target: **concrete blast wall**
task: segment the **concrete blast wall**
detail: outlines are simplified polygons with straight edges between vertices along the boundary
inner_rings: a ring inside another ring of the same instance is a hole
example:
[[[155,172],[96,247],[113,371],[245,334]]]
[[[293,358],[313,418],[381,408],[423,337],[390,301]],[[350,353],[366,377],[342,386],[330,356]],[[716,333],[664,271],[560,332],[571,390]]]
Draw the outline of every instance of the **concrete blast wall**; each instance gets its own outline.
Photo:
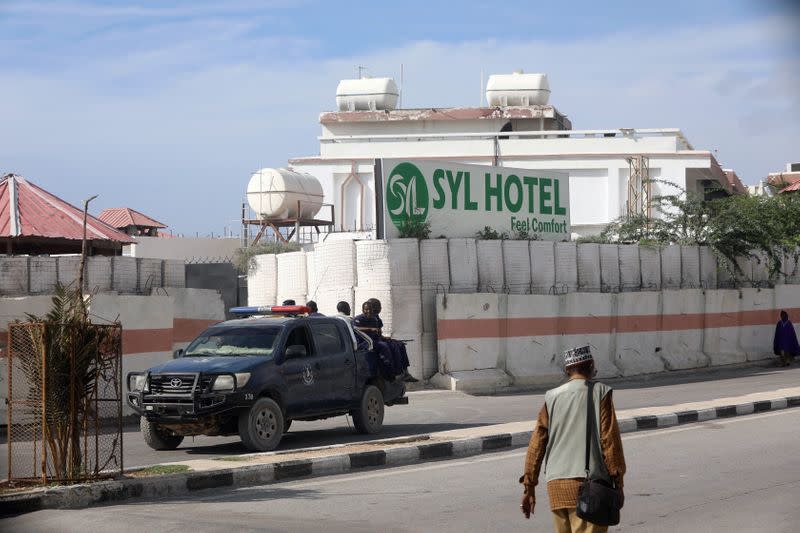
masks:
[[[87,292],[96,293],[113,292],[147,294],[154,288],[182,288],[186,286],[184,261],[114,256],[116,257],[93,256],[86,259],[84,275],[84,288]],[[18,296],[42,294],[52,294],[57,284],[68,285],[76,283],[79,276],[80,256],[21,256],[19,257],[0,257],[0,296]]]
[[[580,295],[597,294],[595,299],[579,298],[582,303],[591,302],[589,316],[611,314],[613,304],[635,310],[652,304],[653,297],[669,313],[682,314],[687,306],[706,308],[707,302],[699,304],[695,293],[687,300],[675,299],[666,293],[654,296],[648,293],[669,289],[715,289],[727,282],[709,248],[677,245],[662,247],[628,245],[510,240],[481,240],[460,238],[422,240],[406,239],[343,241],[317,244],[313,251],[255,257],[257,267],[249,276],[249,305],[272,305],[290,297],[298,302],[314,298],[323,314],[335,314],[338,301],[348,301],[354,314],[360,313],[362,303],[369,298],[379,298],[383,305],[382,317],[388,334],[413,340],[422,369],[416,367],[427,379],[435,369],[443,370],[441,354],[436,354],[438,310],[434,301],[441,295],[485,293],[514,296],[538,295],[547,296],[570,295],[563,301],[571,302]],[[662,354],[661,369],[691,367],[707,362],[697,332],[679,335],[669,354]],[[638,368],[645,372],[654,371],[653,361],[637,361],[635,335],[619,337],[627,348],[619,352],[619,364],[629,369]],[[741,262],[752,284],[766,285],[763,273],[756,274],[758,262],[747,258]],[[551,312],[553,317],[572,316],[569,305],[555,308],[543,304],[542,313]],[[711,356],[723,360],[732,357],[714,349]],[[771,281],[777,284],[786,282],[789,278],[785,275]],[[515,298],[504,298],[504,303],[517,305]],[[630,297],[615,297],[622,293],[630,293]]]
[[[486,293],[441,295],[437,297],[438,339],[438,373],[432,380],[440,386],[465,390],[491,390],[507,385],[551,384],[562,377],[562,352],[568,348],[588,344],[592,347],[600,377],[633,376],[643,374],[762,360],[772,358],[772,338],[779,311],[785,309],[793,316],[800,316],[800,285],[784,285],[777,289],[707,290],[697,289],[631,293],[573,293],[561,295],[522,295]]]
[[[141,371],[171,359],[173,350],[184,347],[207,327],[224,319],[226,311],[218,291],[199,289],[171,288],[166,291],[162,289],[149,295],[130,295],[111,293],[95,294],[90,301],[89,312],[92,321],[99,324],[119,321],[123,328],[123,379],[130,371]],[[48,312],[52,304],[52,295],[0,298],[0,424],[4,419],[8,361],[4,358],[7,339],[6,333],[9,323],[18,320],[27,320],[26,313],[42,316]],[[131,411],[123,404],[125,414]]]

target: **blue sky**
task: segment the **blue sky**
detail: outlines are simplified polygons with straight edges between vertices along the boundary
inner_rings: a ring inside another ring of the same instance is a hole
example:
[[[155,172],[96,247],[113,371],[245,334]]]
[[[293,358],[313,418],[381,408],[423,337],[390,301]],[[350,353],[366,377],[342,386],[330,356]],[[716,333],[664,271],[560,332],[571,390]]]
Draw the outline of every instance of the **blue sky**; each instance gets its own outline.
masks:
[[[250,171],[263,166],[283,166],[290,157],[318,154],[319,111],[333,110],[337,80],[355,76],[357,65],[365,65],[372,76],[398,76],[401,62],[405,70],[404,107],[478,105],[480,73],[506,73],[518,69],[549,73],[553,104],[571,117],[575,129],[631,127],[680,127],[696,148],[715,150],[722,166],[736,169],[748,184],[800,157],[800,17],[795,3],[774,1],[570,2],[341,2],[266,0],[128,2],[0,0],[0,172],[16,171],[73,203],[99,193],[92,210],[123,205],[134,207],[186,234],[218,232],[235,223]]]

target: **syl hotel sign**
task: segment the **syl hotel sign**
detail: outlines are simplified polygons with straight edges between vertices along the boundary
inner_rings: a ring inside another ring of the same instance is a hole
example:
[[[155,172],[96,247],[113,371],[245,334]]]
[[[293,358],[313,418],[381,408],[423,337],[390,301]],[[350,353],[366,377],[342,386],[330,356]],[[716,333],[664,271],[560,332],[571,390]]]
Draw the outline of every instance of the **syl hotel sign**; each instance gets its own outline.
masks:
[[[509,235],[558,241],[570,239],[569,206],[569,178],[566,173],[560,172],[414,160],[384,159],[376,163],[375,172],[378,204],[375,209],[379,216],[378,238],[391,238],[400,236],[400,229],[409,222],[430,223],[432,237],[472,237],[486,226]]]

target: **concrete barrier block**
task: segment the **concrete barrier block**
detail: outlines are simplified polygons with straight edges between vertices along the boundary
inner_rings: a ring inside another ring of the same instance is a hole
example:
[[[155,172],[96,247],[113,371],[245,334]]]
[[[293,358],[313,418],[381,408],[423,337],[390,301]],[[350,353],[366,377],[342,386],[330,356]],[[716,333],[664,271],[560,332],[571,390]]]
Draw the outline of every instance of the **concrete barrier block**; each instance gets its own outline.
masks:
[[[437,295],[439,373],[446,374],[458,371],[495,368],[503,361],[504,335],[501,331],[502,324],[499,319],[503,316],[507,297],[503,294],[476,293],[465,294]],[[471,331],[480,320],[480,326],[496,333],[484,338],[473,338]]]
[[[28,293],[28,257],[0,257],[0,295],[24,295]]]
[[[122,257],[118,256],[112,258],[112,289],[120,293],[136,293],[138,285],[138,260],[134,257]]]
[[[670,245],[661,249],[661,287],[664,289],[680,289],[682,273],[681,264],[681,245]]]
[[[498,240],[477,240],[477,249],[478,270],[479,278],[479,292],[503,292],[505,288],[504,270],[502,246],[502,241]]]
[[[30,283],[29,292],[32,294],[51,294],[55,291],[55,287],[57,282],[57,258],[44,256],[31,256],[29,261]]]
[[[531,266],[529,250],[529,242],[526,240],[502,240],[503,263],[505,286],[510,294],[531,294]]]
[[[549,241],[530,241],[529,246],[531,269],[531,292],[534,294],[551,294],[556,283],[555,276],[555,252],[554,243]]]
[[[422,289],[430,288],[435,289],[439,287],[449,288],[450,282],[450,269],[448,251],[448,241],[445,239],[426,239],[420,241],[420,259],[421,267],[420,271]]]
[[[738,290],[719,290],[705,290],[705,311],[707,323],[704,334],[703,352],[710,358],[712,366],[743,363],[747,361],[747,356],[739,344],[739,318],[740,302]]]
[[[711,249],[706,246],[699,247],[700,265],[700,284],[702,288],[709,289],[717,289],[717,273],[718,269],[716,257]]]
[[[277,256],[273,254],[256,255],[253,259],[255,266],[248,271],[248,306],[267,306],[276,304],[278,287],[277,284],[278,277],[277,268]]]
[[[421,336],[423,379],[429,379],[437,372],[439,367],[438,360],[438,350],[436,334],[435,333],[425,332]]]
[[[615,302],[615,295],[599,293],[572,293],[559,297],[559,320],[558,327],[561,332],[559,354],[567,349],[584,345],[590,345],[597,364],[598,376],[603,377],[612,377],[620,375],[621,371],[617,368],[613,356],[615,352],[611,331],[612,327],[613,306]]]
[[[308,292],[307,277],[306,256],[305,252],[300,251],[280,254],[276,255],[277,269],[277,288],[278,300],[283,296],[291,296],[298,297],[302,295],[304,301]]]
[[[681,288],[688,289],[701,288],[700,273],[700,247],[696,246],[683,245],[680,249],[681,255]]]
[[[600,292],[601,282],[600,245],[595,243],[583,243],[577,245],[577,250],[578,290],[582,292]]]
[[[176,260],[168,259],[164,261],[164,278],[163,283],[164,287],[182,288],[186,288],[186,281],[185,262],[182,260]]]
[[[616,313],[619,318],[614,339],[615,343],[614,363],[624,377],[644,374],[662,372],[665,368],[665,363],[660,354],[661,350],[660,342],[661,336],[659,332],[661,295],[657,292],[636,292],[616,295]]]
[[[448,253],[450,269],[450,291],[456,293],[471,293],[476,292],[479,280],[478,271],[477,246],[475,239],[466,238],[448,239]]]
[[[162,270],[163,260],[151,258],[142,258],[138,260],[139,264],[138,273],[138,288],[140,292],[146,292],[153,288],[157,288],[162,286]]]
[[[437,317],[436,312],[436,294],[446,294],[446,290],[440,289],[422,287],[421,292],[422,316],[422,330],[425,332],[436,332],[436,321]]]
[[[619,258],[620,290],[624,292],[635,291],[641,290],[642,284],[642,279],[639,249],[638,245],[624,244],[618,246]]]
[[[711,360],[703,351],[705,301],[703,291],[699,289],[687,289],[678,291],[663,291],[662,296],[662,312],[661,355],[665,362],[666,369],[670,370],[705,367],[711,365]]]
[[[793,254],[785,254],[784,260],[785,262],[784,272],[785,274],[784,278],[786,284],[800,284],[800,260]]]
[[[384,324],[383,330],[385,335],[394,336],[405,334],[418,335],[422,333],[422,307],[421,290],[419,286],[410,287],[393,287],[389,288],[355,287],[354,292],[355,303],[354,314],[360,314],[362,303],[371,298],[376,298],[381,301],[382,307],[381,318]]]
[[[577,244],[569,242],[557,242],[555,246],[554,260],[555,260],[555,292],[559,293],[576,292],[578,285],[577,256]]]
[[[561,337],[558,328],[561,296],[539,295],[524,296],[520,295],[509,295],[507,299],[507,309],[503,316],[516,319],[529,319],[530,325],[522,324],[513,326],[504,340],[505,348],[501,353],[505,354],[504,367],[507,373],[513,377],[516,386],[548,384],[558,379],[562,372],[562,362]]]
[[[619,245],[613,244],[602,244],[600,247],[600,258],[601,284],[602,292],[619,292],[621,289],[621,281]],[[636,264],[638,268],[638,258]]]
[[[642,290],[660,290],[662,286],[661,259],[661,249],[658,247],[638,245],[640,261],[641,285]]]
[[[316,268],[316,252],[310,251],[312,252],[306,252],[306,275],[308,299],[313,300],[317,299],[317,294],[321,287],[318,278]]]
[[[356,242],[349,239],[344,239],[316,244],[314,254],[314,268],[317,278],[318,289],[327,290],[357,286],[356,246]]]
[[[112,280],[112,257],[96,256],[91,257],[87,257],[86,268],[86,288],[92,293],[111,291],[113,285]]]
[[[740,292],[740,310],[744,313],[756,313],[768,310],[767,323],[762,325],[742,324],[738,327],[739,337],[739,344],[747,356],[748,361],[756,361],[773,357],[773,341],[775,326],[779,318],[778,313],[772,310],[776,309],[775,289],[742,288]],[[772,321],[768,315],[772,315]],[[785,286],[779,289],[784,290]]]
[[[57,266],[58,282],[64,286],[76,285],[79,276],[80,264],[80,256],[63,256],[57,258]]]
[[[360,304],[356,305],[354,289],[351,287],[349,288],[339,288],[319,290],[315,296],[319,311],[325,315],[332,316],[337,314],[336,306],[340,301],[344,301],[349,304],[354,316],[361,313]]]

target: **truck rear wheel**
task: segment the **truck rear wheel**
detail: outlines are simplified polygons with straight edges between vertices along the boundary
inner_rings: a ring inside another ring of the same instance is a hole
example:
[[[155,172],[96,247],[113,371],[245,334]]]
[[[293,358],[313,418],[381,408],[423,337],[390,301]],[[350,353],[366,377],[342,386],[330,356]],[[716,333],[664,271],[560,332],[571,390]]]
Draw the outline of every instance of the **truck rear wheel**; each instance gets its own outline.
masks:
[[[175,450],[182,442],[185,437],[177,435],[172,435],[155,423],[148,420],[143,416],[140,419],[140,430],[146,444],[154,450]]]
[[[368,385],[364,391],[359,409],[350,412],[356,429],[359,433],[366,434],[377,434],[382,428],[384,413],[384,403],[383,396],[379,388],[373,385]]]
[[[277,447],[282,437],[284,428],[284,418],[280,407],[275,401],[269,398],[260,398],[252,405],[250,409],[239,416],[238,427],[239,435],[245,447],[252,451],[270,451]]]

